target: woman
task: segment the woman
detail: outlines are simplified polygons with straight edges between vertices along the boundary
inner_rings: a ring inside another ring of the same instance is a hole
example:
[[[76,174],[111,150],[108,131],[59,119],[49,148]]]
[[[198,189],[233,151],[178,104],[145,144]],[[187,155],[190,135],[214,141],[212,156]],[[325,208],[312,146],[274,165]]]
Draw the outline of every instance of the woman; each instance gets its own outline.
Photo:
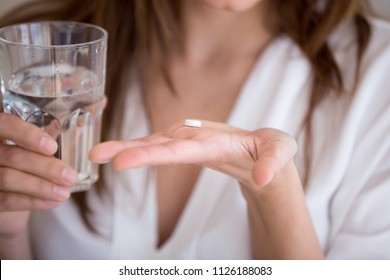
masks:
[[[70,196],[70,187],[75,181],[75,172],[50,156],[56,149],[56,144],[41,131],[9,115],[1,114],[1,138],[13,140],[15,146],[1,145],[2,154],[0,178],[1,186],[1,257],[6,258],[149,259],[168,258],[244,259],[253,258],[284,259],[360,258],[389,258],[390,234],[390,218],[384,215],[388,209],[386,198],[390,193],[390,143],[388,133],[390,126],[388,84],[390,27],[384,22],[365,17],[362,11],[363,1],[188,0],[182,1],[43,1],[12,14],[3,23],[40,19],[68,19],[91,22],[105,27],[110,33],[106,120],[106,140],[114,140],[97,145],[90,153],[91,160],[101,163],[113,162],[104,166],[101,183],[89,192]],[[32,160],[38,164],[26,166]],[[27,130],[31,137],[24,139]]]

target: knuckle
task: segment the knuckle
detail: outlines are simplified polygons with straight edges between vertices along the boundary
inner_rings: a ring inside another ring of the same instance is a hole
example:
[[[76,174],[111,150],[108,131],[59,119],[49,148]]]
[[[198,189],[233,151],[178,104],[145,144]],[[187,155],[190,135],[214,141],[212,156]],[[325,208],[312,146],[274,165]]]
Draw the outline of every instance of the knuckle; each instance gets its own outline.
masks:
[[[52,186],[50,183],[43,179],[39,178],[37,178],[35,185],[37,195],[44,198],[50,198],[52,193]]]
[[[12,210],[13,203],[11,198],[8,194],[7,192],[0,191],[0,211]]]
[[[60,178],[64,169],[66,165],[60,160],[53,157],[51,157],[46,160],[42,162],[42,169],[45,170],[45,178],[49,178],[56,179],[56,180]]]
[[[12,185],[13,176],[13,172],[11,169],[7,168],[0,168],[0,190],[4,190],[7,191],[9,190],[9,186]]]
[[[22,162],[23,162],[24,158],[24,155],[23,150],[16,146],[12,146],[10,145],[4,150],[4,154],[9,166],[16,166]]]

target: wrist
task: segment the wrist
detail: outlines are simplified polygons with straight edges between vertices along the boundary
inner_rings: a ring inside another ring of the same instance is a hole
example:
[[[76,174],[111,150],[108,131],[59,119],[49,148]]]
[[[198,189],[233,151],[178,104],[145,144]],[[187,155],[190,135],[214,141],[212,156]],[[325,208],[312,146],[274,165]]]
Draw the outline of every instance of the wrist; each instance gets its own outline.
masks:
[[[251,229],[251,235],[255,258],[268,259],[320,259],[324,257],[307,208],[303,188],[297,170],[293,161],[291,161],[273,178],[269,184],[255,188],[250,188],[247,186],[242,186],[242,193],[247,202]]]

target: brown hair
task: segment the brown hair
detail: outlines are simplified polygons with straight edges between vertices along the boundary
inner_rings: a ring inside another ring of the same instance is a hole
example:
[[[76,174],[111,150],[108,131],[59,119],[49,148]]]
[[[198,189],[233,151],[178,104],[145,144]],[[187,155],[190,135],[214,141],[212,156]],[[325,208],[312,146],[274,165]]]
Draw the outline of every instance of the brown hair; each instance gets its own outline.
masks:
[[[125,73],[126,68],[131,62],[136,68],[136,72],[141,73],[144,65],[150,62],[159,65],[168,85],[170,80],[165,68],[164,53],[172,47],[180,43],[180,36],[177,28],[180,24],[180,0],[161,1],[157,0],[124,0],[120,1],[102,0],[63,0],[59,1],[47,0],[39,0],[29,3],[11,12],[0,21],[1,26],[12,23],[42,19],[71,20],[90,22],[104,27],[109,32],[108,61],[106,92],[111,100],[118,100],[123,91],[123,82],[124,76],[117,73]],[[297,0],[288,1],[282,0],[272,0],[275,10],[280,18],[280,31],[291,37],[300,48],[312,66],[314,78],[309,102],[309,106],[304,123],[306,143],[310,144],[312,137],[312,117],[316,107],[330,94],[344,95],[349,93],[345,90],[341,73],[330,48],[327,43],[328,37],[342,21],[351,18],[354,22],[358,47],[357,58],[357,66],[355,74],[355,86],[357,83],[361,59],[370,39],[370,27],[363,13],[363,5],[367,5],[366,1],[351,0],[347,1]],[[89,213],[84,194],[72,195],[79,207],[81,215],[89,228],[93,229],[88,218]],[[105,115],[103,139],[107,139],[107,128],[112,121],[114,102],[109,102]],[[310,145],[306,145],[305,158],[307,167],[305,181],[307,181],[310,168]]]

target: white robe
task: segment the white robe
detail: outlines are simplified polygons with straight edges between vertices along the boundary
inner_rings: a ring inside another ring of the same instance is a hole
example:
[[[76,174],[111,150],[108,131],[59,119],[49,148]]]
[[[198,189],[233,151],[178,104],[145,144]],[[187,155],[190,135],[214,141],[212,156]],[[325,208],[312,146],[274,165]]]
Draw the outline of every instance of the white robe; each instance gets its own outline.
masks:
[[[372,40],[363,61],[361,79],[354,99],[330,97],[315,112],[313,124],[315,136],[313,143],[313,167],[306,193],[307,203],[317,235],[328,259],[390,259],[390,31],[390,24],[374,19]],[[157,249],[158,233],[155,182],[152,169],[147,167],[123,172],[113,172],[108,165],[105,170],[110,194],[103,200],[99,199],[93,189],[88,192],[88,198],[95,213],[94,220],[102,235],[93,235],[84,226],[72,201],[67,202],[57,209],[50,211],[35,211],[31,221],[32,240],[35,257],[42,259],[249,259],[251,255],[247,206],[240,192],[239,184],[232,178],[212,170],[204,169],[170,239],[161,248]],[[269,45],[252,70],[228,119],[228,124],[252,131],[262,127],[275,127],[296,136],[300,146],[296,160],[298,168],[302,171],[304,143],[299,133],[301,123],[306,111],[313,70],[296,45],[288,37],[282,36]],[[128,139],[147,135],[149,130],[140,92],[134,84],[129,90],[121,138]],[[346,83],[350,85],[354,72],[354,32],[350,22],[340,27],[329,40],[341,66]]]

